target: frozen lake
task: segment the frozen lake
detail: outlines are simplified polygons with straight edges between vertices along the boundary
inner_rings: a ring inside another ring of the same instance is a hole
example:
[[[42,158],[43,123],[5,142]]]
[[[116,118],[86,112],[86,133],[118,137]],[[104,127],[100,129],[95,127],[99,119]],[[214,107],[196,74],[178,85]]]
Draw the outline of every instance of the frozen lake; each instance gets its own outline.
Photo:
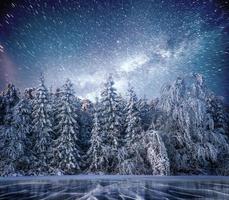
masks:
[[[82,175],[78,176],[45,177],[18,177],[0,178],[0,200],[10,200],[14,199],[17,200],[24,199],[22,200],[36,199],[71,200],[75,199],[90,200],[94,200],[98,199],[105,200],[118,200],[116,199],[125,200],[123,199],[129,200],[134,199],[138,200],[145,199],[210,199],[229,199],[229,177],[194,176],[170,177],[140,176],[97,176]]]

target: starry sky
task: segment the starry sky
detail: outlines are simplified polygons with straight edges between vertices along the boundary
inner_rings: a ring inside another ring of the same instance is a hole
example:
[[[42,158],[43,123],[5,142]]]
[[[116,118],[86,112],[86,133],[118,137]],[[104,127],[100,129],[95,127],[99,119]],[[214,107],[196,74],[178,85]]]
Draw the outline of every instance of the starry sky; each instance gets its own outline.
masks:
[[[1,90],[9,82],[13,82],[20,88],[33,87],[37,85],[39,76],[42,71],[45,75],[47,85],[53,89],[60,86],[66,78],[70,78],[75,85],[76,93],[80,97],[93,99],[99,92],[102,84],[108,73],[112,73],[119,93],[125,94],[128,84],[133,85],[138,95],[150,98],[158,96],[162,85],[173,80],[177,77],[192,72],[197,72],[203,74],[210,89],[222,96],[229,102],[229,14],[228,10],[229,4],[228,0],[220,1],[209,0],[203,1],[191,0],[95,0],[0,0],[0,86]]]

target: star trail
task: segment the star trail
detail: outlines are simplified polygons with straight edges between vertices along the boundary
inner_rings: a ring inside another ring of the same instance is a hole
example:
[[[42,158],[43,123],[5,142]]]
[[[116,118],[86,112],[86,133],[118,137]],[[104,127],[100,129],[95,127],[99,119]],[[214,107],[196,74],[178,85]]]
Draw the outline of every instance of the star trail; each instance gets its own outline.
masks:
[[[157,97],[162,85],[186,73],[194,72],[203,73],[210,88],[219,95],[225,96],[229,102],[228,60],[229,48],[229,38],[228,1],[218,1],[152,0],[59,0],[55,1],[47,0],[3,0],[0,4],[0,88],[4,88],[7,82],[12,82],[21,88],[32,87],[36,86],[40,73],[44,72],[48,86],[55,88],[60,86],[66,78],[70,78],[75,85],[77,95],[92,99],[98,94],[101,84],[108,73],[112,73],[116,82],[116,86],[120,92],[125,94],[129,82],[134,86],[138,95],[142,96],[146,95],[148,98]]]

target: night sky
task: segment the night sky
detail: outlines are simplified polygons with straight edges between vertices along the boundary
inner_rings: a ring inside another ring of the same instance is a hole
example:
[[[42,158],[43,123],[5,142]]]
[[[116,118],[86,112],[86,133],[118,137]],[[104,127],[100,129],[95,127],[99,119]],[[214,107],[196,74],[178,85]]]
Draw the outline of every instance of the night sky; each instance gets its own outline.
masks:
[[[7,82],[12,82],[20,88],[33,87],[38,83],[39,74],[44,71],[46,82],[49,87],[55,88],[62,84],[65,78],[70,78],[75,85],[77,96],[93,99],[99,92],[101,84],[108,73],[113,73],[117,89],[124,94],[129,82],[134,86],[139,96],[156,97],[162,85],[185,73],[194,72],[203,73],[210,88],[219,95],[225,96],[228,103],[229,101],[229,13],[227,7],[229,7],[229,1],[221,1],[157,0],[50,0],[0,0],[0,89],[4,87]]]

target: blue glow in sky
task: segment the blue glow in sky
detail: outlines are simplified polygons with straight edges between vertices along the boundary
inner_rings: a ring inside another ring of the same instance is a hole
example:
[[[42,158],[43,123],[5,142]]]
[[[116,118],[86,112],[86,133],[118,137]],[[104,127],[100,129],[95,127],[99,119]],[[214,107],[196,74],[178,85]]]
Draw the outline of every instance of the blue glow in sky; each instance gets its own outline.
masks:
[[[202,73],[205,77],[209,87],[219,95],[223,95],[229,100],[228,60],[229,50],[229,20],[226,8],[229,3],[210,0],[206,1],[168,0],[84,0],[58,0],[54,1],[48,0],[3,0],[0,4],[0,85],[2,89],[7,82],[14,82],[17,86],[23,88],[37,85],[40,72],[45,72],[47,84],[55,88],[62,84],[65,78],[70,78],[76,86],[76,95],[93,99],[99,92],[101,84],[108,73],[113,73],[119,92],[124,93],[129,82],[134,86],[139,96],[156,97],[162,85],[185,73],[194,72]]]

